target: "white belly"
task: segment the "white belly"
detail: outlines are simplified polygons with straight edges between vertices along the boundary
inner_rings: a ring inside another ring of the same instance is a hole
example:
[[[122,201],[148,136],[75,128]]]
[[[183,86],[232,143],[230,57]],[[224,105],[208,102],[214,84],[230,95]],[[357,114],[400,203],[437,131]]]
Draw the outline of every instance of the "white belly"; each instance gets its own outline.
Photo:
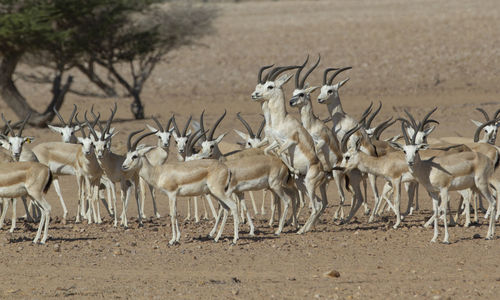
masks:
[[[56,175],[75,175],[75,170],[72,166],[68,165],[61,164],[56,162],[49,162],[49,165],[48,165],[52,173],[53,173]]]
[[[233,192],[241,192],[257,190],[268,188],[269,185],[267,176],[263,178],[258,178],[251,180],[245,180],[241,182],[240,181],[234,189]]]

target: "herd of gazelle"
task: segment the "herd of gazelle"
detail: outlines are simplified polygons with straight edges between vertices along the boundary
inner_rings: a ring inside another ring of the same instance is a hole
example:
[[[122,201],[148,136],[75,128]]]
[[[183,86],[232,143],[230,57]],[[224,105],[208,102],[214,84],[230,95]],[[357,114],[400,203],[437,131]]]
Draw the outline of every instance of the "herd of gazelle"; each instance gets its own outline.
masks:
[[[169,244],[178,243],[181,237],[177,216],[177,197],[195,197],[195,220],[199,220],[196,197],[204,197],[205,216],[207,202],[216,222],[209,235],[219,241],[228,217],[232,215],[234,226],[233,244],[238,240],[240,222],[246,220],[250,227],[250,235],[254,234],[252,216],[246,206],[244,192],[250,192],[254,214],[258,213],[252,191],[270,191],[273,197],[272,207],[279,207],[279,222],[275,234],[279,235],[288,222],[301,233],[311,231],[327,206],[327,185],[333,178],[341,203],[335,215],[348,222],[362,204],[368,214],[366,183],[368,178],[375,199],[369,220],[371,223],[385,204],[396,214],[395,229],[399,226],[403,217],[400,211],[401,183],[410,197],[406,215],[418,208],[418,185],[423,186],[432,199],[433,213],[427,224],[434,224],[433,243],[438,239],[438,220],[443,220],[445,232],[443,243],[449,243],[448,224],[449,191],[457,191],[462,195],[467,227],[470,223],[469,205],[483,198],[490,204],[485,216],[490,218],[487,239],[494,238],[495,221],[500,215],[494,196],[499,196],[500,183],[495,173],[499,160],[499,149],[495,145],[500,110],[490,119],[487,112],[478,107],[486,122],[473,121],[478,127],[473,139],[458,137],[428,138],[439,122],[429,118],[436,109],[432,110],[419,122],[405,109],[406,118],[389,119],[372,128],[372,122],[382,105],[372,112],[372,104],[358,120],[344,113],[338,91],[349,79],[333,83],[337,75],[351,68],[329,68],[324,71],[322,88],[306,84],[307,78],[319,64],[320,58],[303,75],[309,56],[302,65],[277,67],[265,66],[259,70],[257,85],[250,98],[261,105],[264,118],[256,134],[238,112],[237,116],[249,134],[234,129],[243,140],[237,148],[221,141],[226,133],[215,137],[215,131],[225,116],[226,112],[206,131],[202,113],[198,123],[189,118],[181,132],[173,115],[164,127],[155,117],[156,127],[148,124],[149,133],[142,129],[129,133],[125,155],[111,151],[112,140],[116,132],[111,126],[117,108],[116,103],[103,127],[100,121],[100,113],[85,111],[81,122],[76,104],[68,122],[55,110],[63,126],[48,125],[51,130],[61,135],[62,141],[40,143],[31,149],[22,146],[35,138],[21,135],[29,117],[13,125],[2,116],[5,126],[1,135],[0,200],[2,204],[0,227],[4,222],[9,203],[13,206],[11,233],[16,225],[16,198],[22,197],[28,221],[39,217],[39,226],[34,242],[46,243],[51,208],[44,196],[52,182],[63,209],[63,222],[67,222],[67,211],[58,178],[64,175],[75,175],[79,200],[76,222],[86,219],[88,223],[101,223],[100,199],[114,220],[114,226],[118,225],[115,183],[119,183],[122,203],[120,225],[127,227],[127,207],[132,193],[136,198],[139,225],[144,217],[144,201],[147,187],[151,192],[155,217],[160,218],[156,204],[156,190],[165,193],[169,200],[172,235]],[[317,102],[327,106],[330,117],[326,120],[319,119],[313,112],[311,93],[320,88]],[[402,135],[381,140],[381,133],[397,121],[401,122]],[[289,70],[295,70],[295,89],[290,100],[285,98],[283,87],[293,76]],[[309,200],[310,214],[305,223],[299,226],[298,216],[303,206],[303,199]],[[352,204],[349,214],[345,219],[342,206],[345,200],[344,188],[351,194]],[[159,138],[156,147],[139,143],[152,134]],[[287,112],[286,102],[299,110],[300,121]],[[385,184],[379,196],[375,178],[384,178]],[[169,156],[171,137],[176,141],[176,156]],[[28,205],[26,195],[32,200]]]

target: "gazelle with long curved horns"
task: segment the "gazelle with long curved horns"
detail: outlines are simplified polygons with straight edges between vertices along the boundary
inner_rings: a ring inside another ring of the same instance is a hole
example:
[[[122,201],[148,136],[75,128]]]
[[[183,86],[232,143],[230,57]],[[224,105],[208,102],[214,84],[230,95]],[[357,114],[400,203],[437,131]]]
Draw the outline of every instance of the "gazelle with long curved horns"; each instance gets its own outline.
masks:
[[[127,146],[128,150],[126,158],[123,162],[121,167],[124,172],[136,172],[151,185],[163,192],[166,193],[169,199],[170,215],[172,226],[172,238],[169,242],[169,244],[179,243],[181,235],[177,219],[177,196],[197,196],[209,193],[216,198],[224,209],[230,210],[233,216],[234,226],[234,232],[233,243],[236,243],[238,239],[238,233],[239,221],[236,203],[231,199],[228,190],[231,180],[231,173],[227,166],[217,160],[209,159],[197,160],[182,162],[168,162],[162,165],[153,166],[144,155],[153,148],[138,144],[141,140],[151,133],[145,134],[139,137],[135,142],[131,142],[132,137],[143,130],[132,132],[129,136]],[[220,239],[225,224],[227,220],[227,215],[225,213],[217,235],[215,241]]]
[[[327,203],[325,174],[321,163],[316,154],[314,142],[311,136],[300,122],[287,113],[284,93],[282,87],[292,76],[288,74],[279,75],[288,70],[297,68],[297,66],[283,67],[278,67],[274,68],[262,79],[262,71],[271,66],[265,66],[259,72],[258,83],[252,95],[252,100],[260,103],[266,119],[266,136],[271,142],[269,146],[265,149],[265,153],[275,148],[279,148],[277,152],[278,155],[292,172],[298,175],[296,182],[298,189],[308,197],[313,204],[311,214],[305,224],[299,229],[298,233],[303,233],[309,231],[316,223],[319,217],[326,208]],[[320,187],[321,199],[316,194],[316,189]],[[281,157],[285,155],[284,159]]]
[[[89,127],[90,131],[93,136],[94,151],[98,162],[103,171],[103,176],[113,183],[110,185],[113,202],[113,207],[115,212],[114,217],[114,226],[117,226],[116,193],[114,183],[119,183],[121,192],[120,196],[122,204],[121,223],[124,227],[128,227],[128,223],[126,213],[131,193],[134,192],[136,200],[139,218],[139,224],[142,225],[142,213],[139,201],[140,196],[138,192],[139,177],[137,172],[129,172],[122,169],[121,166],[125,158],[125,156],[117,154],[111,151],[111,139],[113,135],[109,133],[110,126],[117,109],[116,102],[114,107],[111,111],[111,114],[100,136],[98,136],[93,127]]]
[[[192,119],[192,118],[191,114],[188,119],[182,132],[179,129],[176,123],[175,116],[173,117],[172,122],[174,129],[173,135],[176,145],[177,153],[177,157],[178,161],[184,161],[185,159],[185,154],[187,142],[188,139],[191,134],[191,130],[189,129],[189,125]]]
[[[291,106],[299,109],[302,124],[312,137],[315,144],[315,150],[323,166],[324,172],[331,172],[335,182],[340,199],[340,204],[339,209],[336,214],[340,211],[343,219],[343,204],[345,200],[344,192],[342,184],[344,177],[343,172],[333,169],[341,162],[342,154],[337,138],[333,133],[331,129],[327,127],[325,123],[314,114],[311,99],[311,93],[319,87],[310,87],[306,86],[305,82],[307,78],[317,66],[321,60],[319,55],[317,61],[306,73],[301,80],[300,74],[308,61],[309,55],[304,63],[297,69],[295,76],[295,89],[289,102]],[[354,179],[352,183],[360,181]],[[353,173],[352,176],[356,176],[357,172]]]
[[[395,148],[404,152],[406,161],[412,174],[426,189],[432,198],[433,201],[434,235],[431,242],[436,242],[438,235],[439,205],[439,197],[442,202],[441,208],[443,212],[445,232],[443,243],[449,243],[448,224],[446,219],[447,213],[448,192],[452,190],[461,190],[469,188],[480,192],[488,201],[492,207],[492,213],[486,239],[494,239],[495,223],[494,217],[496,208],[494,199],[490,192],[489,187],[490,179],[494,171],[494,166],[491,160],[483,154],[476,152],[465,152],[436,157],[426,160],[421,159],[419,152],[420,150],[429,148],[428,144],[422,143],[419,144],[415,143],[416,133],[410,140],[405,129],[403,133],[406,144],[402,145],[396,142],[391,143]],[[418,131],[422,131],[422,121]]]
[[[157,147],[148,152],[147,156],[150,162],[154,165],[160,165],[166,162],[168,158],[169,152],[170,142],[170,138],[174,129],[170,127],[174,118],[173,114],[172,116],[168,121],[164,129],[159,120],[154,117],[152,118],[158,127],[158,128],[153,127],[148,124],[146,124],[150,131],[154,133],[158,137],[158,142]],[[146,196],[146,185],[149,188],[152,198],[154,214],[156,218],[160,218],[160,215],[157,209],[156,198],[156,190],[152,186],[147,184],[141,177],[139,181],[141,197],[141,210],[143,213],[143,218],[147,218],[144,212],[144,204]]]
[[[49,129],[56,133],[61,135],[62,142],[69,143],[77,143],[77,139],[75,134],[79,129],[79,125],[73,123],[73,119],[77,111],[77,107],[74,103],[74,108],[69,118],[67,124],[64,119],[59,112],[55,107],[53,108],[54,112],[61,122],[62,126],[48,125]]]
[[[352,69],[352,67],[345,67],[340,69],[334,68],[327,68],[323,74],[323,84],[320,90],[320,93],[317,98],[318,103],[327,105],[328,111],[334,124],[332,129],[339,141],[341,141],[345,133],[358,125],[358,121],[346,113],[343,109],[339,94],[339,89],[350,79],[348,78],[333,85],[333,80],[340,74],[345,71]],[[357,140],[361,138],[361,144],[360,149],[368,155],[377,156],[376,150],[364,128],[362,128],[354,134],[349,142],[351,146],[355,145]],[[379,195],[376,183],[375,175],[369,174],[368,177],[371,189],[374,195],[375,202],[379,202]],[[367,194],[363,203],[365,206],[365,214],[369,213],[369,209],[366,202]],[[329,78],[328,75],[331,71],[335,71]]]

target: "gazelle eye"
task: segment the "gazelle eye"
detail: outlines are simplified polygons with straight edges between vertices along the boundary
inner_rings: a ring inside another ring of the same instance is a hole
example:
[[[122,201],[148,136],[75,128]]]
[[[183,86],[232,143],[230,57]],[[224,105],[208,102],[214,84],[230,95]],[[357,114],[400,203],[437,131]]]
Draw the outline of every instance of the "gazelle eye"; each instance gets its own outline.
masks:
[[[272,86],[268,86],[268,90],[271,90],[275,87]]]
[[[333,93],[333,90],[327,90],[329,91],[326,93],[331,94]]]
[[[300,93],[299,96],[300,97],[304,97],[304,93]]]
[[[139,157],[137,155],[133,155],[132,158],[133,159],[137,159]]]
[[[212,145],[211,144],[210,149],[213,149],[214,147],[214,145]]]

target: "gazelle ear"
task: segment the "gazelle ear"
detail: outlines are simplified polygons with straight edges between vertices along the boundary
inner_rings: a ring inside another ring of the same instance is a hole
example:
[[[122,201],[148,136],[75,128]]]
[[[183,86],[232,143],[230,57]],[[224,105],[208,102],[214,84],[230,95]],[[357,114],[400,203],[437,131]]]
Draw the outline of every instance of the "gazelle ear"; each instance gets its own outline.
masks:
[[[250,137],[250,136],[236,129],[233,130],[245,141],[247,141]]]
[[[317,89],[320,87],[316,86],[312,86],[314,87],[309,87],[305,89],[305,92],[308,94],[312,93]]]
[[[346,78],[346,79],[338,83],[338,88],[342,87],[347,81],[349,81],[350,78]]]
[[[146,124],[146,125],[151,132],[158,132],[158,129],[157,129],[153,127],[148,124]]]
[[[424,130],[425,137],[426,136],[427,136],[431,133],[433,132],[436,127],[434,124],[433,126],[431,126]]]
[[[178,133],[174,130],[172,133],[175,139],[178,139],[180,137],[176,134]]]
[[[293,74],[284,74],[279,77],[275,81],[276,88],[280,88],[293,77]]]
[[[394,141],[389,141],[390,146],[391,146],[395,149],[400,151],[404,151],[403,146],[398,143]]]
[[[186,136],[190,136],[192,132],[191,129],[188,129],[186,133]]]
[[[227,133],[227,132],[224,133],[218,136],[216,140],[214,141],[218,144],[219,144],[223,138],[224,138]]]
[[[34,137],[24,137],[24,142],[29,143],[33,142],[35,139]]]
[[[60,133],[61,133],[62,129],[61,131],[61,128],[51,125],[48,125],[49,129],[53,131],[53,132]]]
[[[482,122],[481,122],[474,120],[471,119],[472,124],[473,123],[478,127],[482,125]]]
[[[142,156],[149,152],[150,151],[156,147],[150,146],[148,146],[144,144],[139,144],[136,149],[139,155]]]

